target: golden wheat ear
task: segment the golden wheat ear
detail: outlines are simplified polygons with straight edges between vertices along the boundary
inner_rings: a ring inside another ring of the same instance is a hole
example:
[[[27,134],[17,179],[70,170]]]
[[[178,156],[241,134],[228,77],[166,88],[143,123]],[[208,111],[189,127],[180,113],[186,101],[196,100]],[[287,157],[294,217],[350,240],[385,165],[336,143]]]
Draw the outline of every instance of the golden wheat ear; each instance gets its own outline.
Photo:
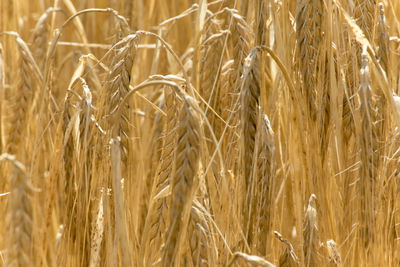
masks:
[[[330,240],[326,241],[326,246],[329,258],[329,266],[336,267],[341,267],[342,265],[342,261],[337,244],[336,243],[334,240]]]
[[[120,145],[121,151],[121,158],[124,170],[126,168],[128,157],[131,132],[130,128],[130,108],[128,103],[124,103],[120,107],[122,101],[129,91],[129,86],[131,82],[131,73],[136,52],[136,37],[132,38],[129,38],[125,41],[123,40],[118,43],[123,47],[116,48],[116,53],[111,63],[111,68],[106,79],[105,90],[106,111],[109,116],[109,120],[108,124],[110,133],[114,138],[119,136],[121,139]]]
[[[316,99],[317,89],[316,85],[318,58],[320,52],[323,35],[321,25],[322,27],[323,1],[321,0],[314,0],[310,1],[306,0],[299,0],[296,9],[296,37],[298,50],[297,51],[297,56],[299,71],[301,74],[303,82],[302,90],[308,105],[308,112],[314,121],[316,117]]]
[[[164,233],[167,228],[168,218],[167,218],[169,202],[168,201],[169,197],[163,196],[171,189],[170,186],[171,176],[173,175],[175,158],[176,146],[177,139],[176,134],[178,120],[177,113],[182,103],[179,103],[175,93],[172,88],[165,87],[164,90],[164,94],[166,110],[166,120],[162,135],[162,149],[157,168],[155,171],[155,176],[151,190],[148,211],[145,221],[143,233],[141,241],[141,253],[144,263],[145,263],[154,257],[148,254],[157,254],[150,248],[160,247],[165,236]]]
[[[295,253],[293,245],[286,239],[282,237],[282,236],[279,232],[275,231],[274,230],[274,234],[284,245],[285,243],[285,248],[281,253],[280,257],[279,258],[279,267],[296,267],[299,265],[297,256]]]
[[[15,157],[7,154],[2,154],[0,157],[0,161],[7,159],[11,165],[9,166],[10,172],[10,194],[8,204],[6,220],[8,233],[7,240],[7,251],[6,260],[7,266],[14,266],[18,267],[34,265],[35,259],[35,247],[33,241],[33,234],[34,216],[32,204],[32,197],[35,190],[30,183],[27,176],[27,172],[24,165],[15,159]]]
[[[99,266],[102,258],[100,253],[102,248],[102,244],[104,236],[104,188],[102,188],[101,194],[98,202],[97,213],[95,220],[95,221],[92,225],[91,233],[90,248],[90,255],[89,266],[92,267]]]
[[[243,205],[244,217],[244,229],[246,234],[246,238],[249,243],[251,242],[251,236],[249,232],[251,231],[252,225],[250,221],[251,203],[253,198],[252,192],[252,188],[254,188],[253,165],[255,163],[254,154],[256,144],[257,124],[258,119],[257,119],[260,91],[260,71],[258,51],[254,48],[245,61],[245,68],[243,73],[242,84],[240,94],[240,115],[241,137],[241,155],[244,185],[243,189],[245,198]]]
[[[180,256],[180,248],[182,238],[185,234],[188,222],[189,209],[191,206],[195,179],[198,169],[201,149],[200,146],[201,131],[199,117],[193,106],[196,105],[195,100],[190,97],[185,95],[183,101],[184,102],[178,116],[176,153],[175,166],[175,172],[170,182],[171,190],[170,219],[170,224],[168,229],[167,236],[162,258],[163,266],[179,266]]]
[[[309,200],[306,212],[305,217],[303,232],[304,245],[303,246],[304,258],[304,262],[305,266],[320,266],[320,255],[318,254],[319,246],[319,234],[317,214],[316,203],[316,197],[313,193],[309,199]]]
[[[384,70],[387,74],[388,76],[389,66],[389,56],[390,52],[389,41],[389,28],[386,21],[385,12],[384,6],[382,2],[378,4],[379,12],[378,22],[377,29],[377,54],[379,61],[379,62]]]
[[[8,33],[15,38],[19,53],[19,73],[18,82],[16,88],[7,95],[10,108],[9,116],[7,119],[8,123],[7,134],[7,151],[12,154],[15,154],[21,151],[21,146],[25,145],[23,137],[28,133],[27,120],[30,115],[30,112],[33,112],[32,107],[34,103],[34,99],[37,92],[37,88],[41,85],[42,79],[42,75],[36,63],[28,46],[22,38],[17,33],[12,32]]]
[[[362,56],[360,75],[359,102],[360,100],[360,119],[359,138],[361,166],[360,173],[360,181],[359,186],[361,202],[361,236],[366,247],[373,243],[375,238],[374,234],[375,230],[375,218],[374,214],[375,209],[374,204],[375,193],[376,169],[376,153],[374,148],[376,147],[376,136],[375,129],[373,124],[372,93],[371,85],[370,81],[369,64],[368,56],[365,48],[361,56]]]

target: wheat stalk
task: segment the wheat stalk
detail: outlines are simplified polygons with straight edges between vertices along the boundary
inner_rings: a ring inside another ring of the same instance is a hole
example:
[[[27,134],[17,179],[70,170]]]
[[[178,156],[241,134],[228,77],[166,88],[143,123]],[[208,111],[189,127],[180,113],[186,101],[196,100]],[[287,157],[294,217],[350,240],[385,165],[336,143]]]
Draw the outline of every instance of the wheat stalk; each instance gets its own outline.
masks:
[[[115,208],[115,237],[117,242],[113,244],[116,251],[118,248],[118,244],[120,244],[120,254],[123,266],[131,266],[131,251],[128,234],[128,231],[126,223],[125,206],[121,182],[122,177],[121,172],[121,157],[120,144],[118,139],[112,139],[110,143],[111,145],[111,164],[113,179],[114,198]]]
[[[31,49],[33,54],[35,58],[38,63],[39,68],[43,70],[44,69],[44,65],[46,58],[46,52],[48,37],[48,28],[46,24],[46,21],[51,13],[53,12],[60,11],[60,10],[52,8],[48,8],[40,17],[37,22],[32,34],[31,41],[32,47]]]

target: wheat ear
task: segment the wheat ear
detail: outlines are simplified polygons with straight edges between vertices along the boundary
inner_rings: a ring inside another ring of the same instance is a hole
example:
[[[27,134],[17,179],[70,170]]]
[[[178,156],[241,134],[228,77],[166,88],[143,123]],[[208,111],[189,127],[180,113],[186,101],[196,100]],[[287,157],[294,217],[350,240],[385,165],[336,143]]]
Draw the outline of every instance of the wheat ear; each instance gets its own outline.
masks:
[[[295,253],[293,245],[286,239],[282,237],[282,236],[279,232],[275,231],[274,232],[275,236],[283,243],[285,244],[285,248],[281,254],[279,260],[279,267],[297,267],[298,265],[298,259],[296,254]]]
[[[249,215],[252,195],[251,193],[251,189],[253,182],[253,156],[256,143],[257,123],[257,119],[260,91],[260,75],[259,60],[257,50],[253,50],[246,59],[245,69],[243,75],[243,80],[240,95],[240,106],[241,138],[241,154],[244,182],[244,192],[245,197],[244,204],[244,228],[248,237],[251,226]]]
[[[16,40],[20,54],[20,75],[17,86],[13,96],[10,97],[13,101],[9,119],[9,125],[7,143],[9,153],[13,154],[17,154],[17,149],[22,141],[22,136],[27,133],[26,122],[27,117],[32,106],[33,98],[34,98],[36,85],[39,84],[42,77],[39,69],[27,45],[17,34],[13,34]]]
[[[91,267],[95,267],[100,265],[101,259],[101,254],[100,256],[101,249],[101,245],[103,241],[104,233],[104,212],[103,205],[104,193],[104,189],[103,187],[100,197],[98,205],[97,213],[95,222],[92,226],[92,231],[90,246],[90,257],[89,266]]]
[[[326,245],[328,252],[329,258],[329,262],[330,266],[335,267],[340,267],[342,266],[342,262],[341,258],[336,242],[333,240],[328,240],[327,242],[326,240]]]
[[[184,96],[184,102],[179,115],[179,123],[177,129],[177,142],[175,167],[176,171],[170,182],[171,188],[170,224],[164,249],[162,258],[163,266],[175,266],[179,265],[180,246],[181,240],[187,225],[187,220],[188,210],[191,206],[193,190],[195,183],[195,177],[199,167],[201,131],[199,122],[200,118],[197,115],[193,106],[196,104],[192,98],[188,96]]]
[[[309,200],[307,210],[305,216],[304,226],[303,233],[304,243],[303,247],[305,266],[310,267],[308,266],[315,267],[319,266],[320,262],[318,253],[319,243],[319,234],[317,217],[316,202],[316,195],[312,194]]]
[[[363,31],[367,38],[367,39],[371,41],[372,37],[374,21],[376,2],[376,0],[355,0],[354,3],[354,17],[357,22],[357,23]]]
[[[377,28],[377,44],[378,48],[377,55],[380,63],[382,67],[387,74],[388,76],[389,64],[389,55],[390,51],[389,46],[389,37],[388,26],[386,22],[384,6],[382,2],[378,4],[379,10],[379,14]]]
[[[107,94],[107,109],[109,116],[110,114],[109,126],[111,134],[114,138],[119,136],[121,139],[121,158],[124,167],[126,167],[128,157],[130,133],[129,120],[130,116],[129,105],[127,102],[121,108],[120,102],[126,95],[129,91],[129,87],[131,79],[131,73],[136,47],[136,39],[133,38],[126,41],[122,47],[118,50],[112,61],[111,65],[112,67],[108,75],[106,86]]]
[[[208,242],[207,237],[207,233],[211,233],[204,215],[194,204],[191,208],[189,223],[188,228],[187,239],[189,244],[188,248],[188,252],[191,256],[193,264],[193,266],[206,266],[211,264],[208,261],[210,258],[207,252],[210,244]]]
[[[372,94],[369,73],[369,61],[365,49],[361,55],[362,57],[360,75],[360,86],[359,91],[361,124],[360,135],[360,155],[361,159],[360,182],[359,186],[361,193],[361,202],[362,238],[366,247],[374,241],[374,215],[375,211],[374,200],[374,184],[376,172],[375,164],[376,160],[375,161],[376,154],[374,150],[375,144],[375,135],[373,126],[372,109]]]
[[[308,108],[311,118],[316,119],[316,85],[318,58],[320,51],[320,47],[323,36],[321,28],[322,24],[323,2],[322,0],[299,0],[296,9],[296,35],[298,51],[297,54],[299,70],[303,80],[303,89],[304,95],[308,104]]]
[[[37,22],[32,34],[31,43],[32,43],[32,47],[31,49],[34,56],[37,61],[39,67],[42,71],[44,69],[44,65],[46,58],[46,52],[48,37],[48,29],[46,23],[46,21],[49,16],[52,12],[59,11],[59,10],[52,8],[48,8],[40,17]]]
[[[168,188],[171,177],[173,174],[173,168],[176,142],[177,110],[178,103],[176,99],[175,92],[170,88],[164,88],[164,94],[166,105],[166,113],[167,115],[165,128],[163,132],[162,149],[159,164],[156,171],[156,176],[153,183],[150,197],[149,210],[146,219],[141,242],[141,254],[144,261],[148,259],[148,253],[155,253],[149,249],[154,246],[159,247],[159,243],[162,239],[162,233],[166,230],[167,224],[167,220],[168,202],[166,197],[157,197]]]
[[[267,252],[267,243],[273,219],[273,207],[274,179],[273,174],[275,162],[274,158],[275,148],[274,132],[271,127],[268,117],[260,109],[259,132],[261,143],[258,153],[257,176],[257,193],[256,191],[257,199],[257,210],[256,214],[258,222],[258,244],[259,250],[264,256]]]
[[[33,221],[32,194],[34,190],[30,184],[29,184],[25,168],[22,163],[19,162],[12,158],[10,158],[12,163],[10,181],[10,197],[8,205],[7,216],[6,220],[8,228],[8,245],[7,266],[19,267],[28,266],[33,266],[34,262],[34,252],[32,230],[33,232]]]

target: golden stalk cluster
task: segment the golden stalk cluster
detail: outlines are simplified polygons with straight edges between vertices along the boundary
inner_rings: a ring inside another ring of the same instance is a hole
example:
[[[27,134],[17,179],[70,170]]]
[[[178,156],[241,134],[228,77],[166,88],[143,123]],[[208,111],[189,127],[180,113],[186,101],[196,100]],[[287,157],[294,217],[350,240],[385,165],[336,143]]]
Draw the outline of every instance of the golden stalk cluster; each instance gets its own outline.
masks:
[[[400,2],[396,0],[186,0],[124,0],[118,1],[96,0],[0,1],[0,176],[0,256],[0,266],[35,267],[190,266],[400,266],[400,71]]]

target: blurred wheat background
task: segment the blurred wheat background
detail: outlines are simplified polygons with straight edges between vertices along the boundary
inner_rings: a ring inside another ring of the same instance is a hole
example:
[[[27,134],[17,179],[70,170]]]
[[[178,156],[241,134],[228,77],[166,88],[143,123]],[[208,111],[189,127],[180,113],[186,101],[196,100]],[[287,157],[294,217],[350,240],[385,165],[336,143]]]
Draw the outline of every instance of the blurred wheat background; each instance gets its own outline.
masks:
[[[0,266],[27,266],[139,266],[400,266],[400,97],[400,37],[400,0],[111,0],[0,0]]]

